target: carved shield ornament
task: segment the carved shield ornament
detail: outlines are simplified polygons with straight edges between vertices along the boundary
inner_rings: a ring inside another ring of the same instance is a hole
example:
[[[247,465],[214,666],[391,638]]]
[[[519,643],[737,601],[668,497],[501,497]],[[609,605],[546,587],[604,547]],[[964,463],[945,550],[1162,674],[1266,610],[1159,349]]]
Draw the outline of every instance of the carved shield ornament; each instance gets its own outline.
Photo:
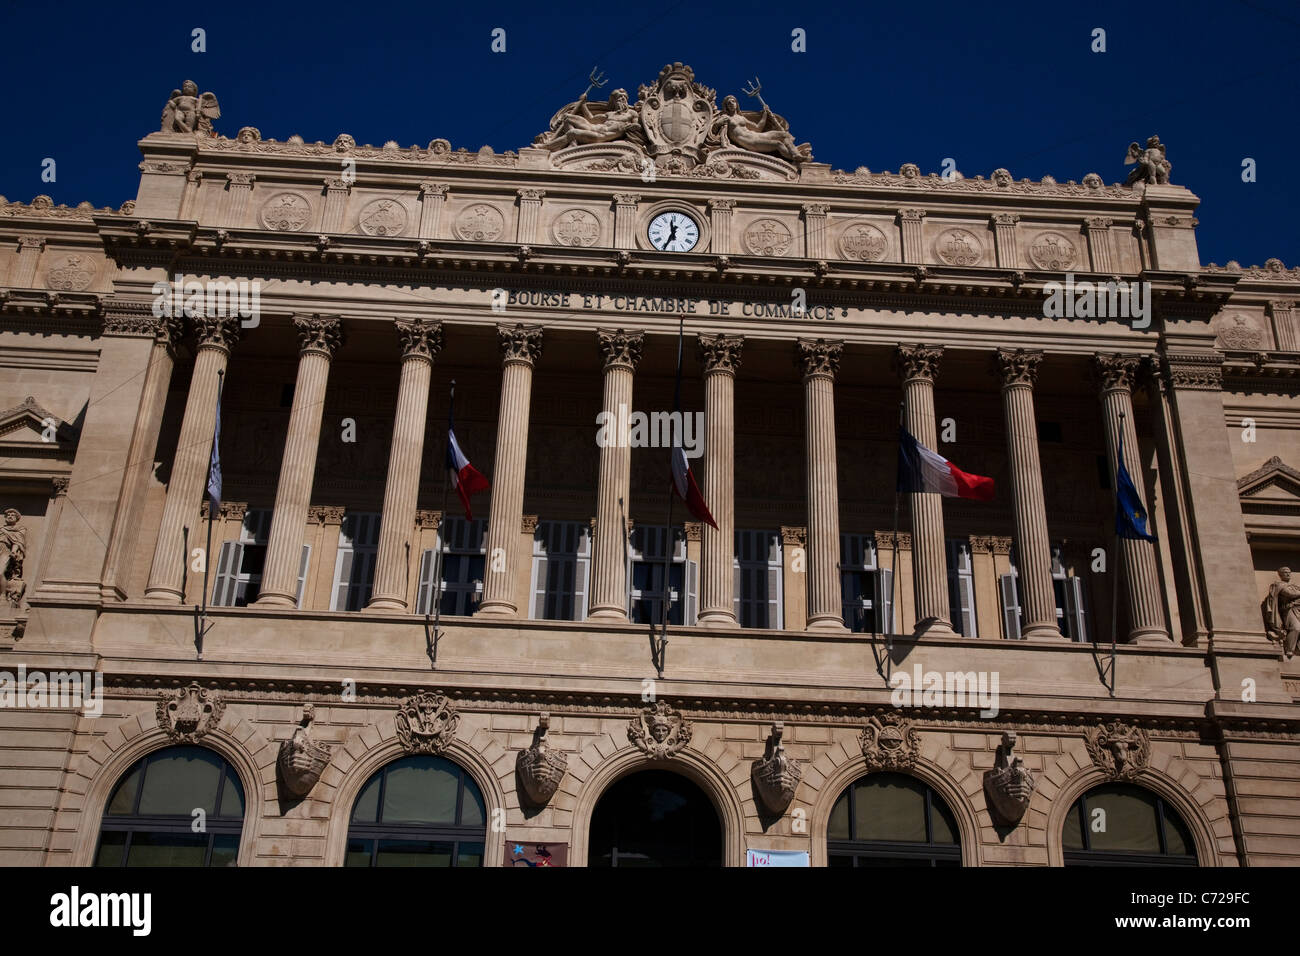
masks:
[[[460,716],[454,709],[450,700],[439,691],[427,692],[407,698],[401,702],[395,721],[398,739],[407,753],[436,755],[442,753],[455,738]]]
[[[160,691],[156,711],[158,726],[177,743],[193,743],[214,729],[219,724],[225,709],[225,702],[217,692],[211,691],[195,682],[170,694]]]
[[[659,701],[641,712],[628,723],[628,741],[652,759],[666,759],[681,751],[691,740],[692,726],[679,712],[672,710],[665,701]]]
[[[906,769],[914,765],[919,751],[920,742],[919,735],[910,720],[893,713],[887,713],[882,716],[871,716],[859,740],[868,768],[873,770],[890,769]]]

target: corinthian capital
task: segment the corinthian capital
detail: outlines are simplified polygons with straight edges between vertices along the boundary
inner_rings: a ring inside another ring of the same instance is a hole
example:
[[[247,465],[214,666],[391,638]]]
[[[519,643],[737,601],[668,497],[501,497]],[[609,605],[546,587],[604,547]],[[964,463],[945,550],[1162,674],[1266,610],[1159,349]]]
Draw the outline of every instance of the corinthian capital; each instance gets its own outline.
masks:
[[[726,372],[734,374],[741,364],[741,354],[744,340],[742,336],[719,334],[699,334],[698,338],[699,352],[706,374],[717,372]]]
[[[534,365],[542,353],[543,326],[518,324],[514,325],[500,324],[497,328],[504,364],[519,363]]]
[[[403,359],[410,357],[421,357],[432,361],[440,351],[442,346],[442,323],[418,319],[416,320],[397,320],[396,326],[401,344],[401,352]]]
[[[1131,390],[1136,379],[1141,360],[1137,355],[1118,353],[1095,353],[1093,360],[1093,370],[1097,380],[1103,390],[1122,389]]]
[[[833,340],[800,338],[796,342],[796,362],[805,377],[816,376],[834,377],[838,370],[843,348],[843,341]]]
[[[216,348],[229,352],[238,340],[240,336],[241,323],[239,317],[207,316],[195,316],[192,321],[200,348]]]
[[[597,329],[598,345],[604,356],[606,369],[612,366],[624,366],[635,369],[641,357],[645,333],[638,331],[628,332],[622,329],[613,330]]]
[[[895,365],[905,381],[915,379],[921,379],[933,382],[937,375],[939,363],[943,352],[942,347],[921,345],[898,345],[895,355]]]
[[[306,314],[294,316],[293,323],[299,338],[300,352],[314,351],[332,355],[336,349],[342,345],[345,339],[342,323],[339,317],[335,315]]]
[[[1035,350],[999,348],[994,358],[995,370],[1004,387],[1023,385],[1031,386],[1035,384],[1043,354],[1042,350]]]

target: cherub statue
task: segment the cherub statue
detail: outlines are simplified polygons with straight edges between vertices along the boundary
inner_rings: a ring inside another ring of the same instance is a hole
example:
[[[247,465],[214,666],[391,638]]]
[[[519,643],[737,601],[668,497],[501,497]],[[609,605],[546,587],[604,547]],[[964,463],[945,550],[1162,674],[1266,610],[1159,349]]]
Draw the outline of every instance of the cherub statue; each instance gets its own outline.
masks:
[[[757,119],[752,119],[741,112],[736,97],[729,95],[723,99],[721,112],[713,119],[709,136],[720,139],[722,148],[733,147],[760,153],[775,153],[795,165],[812,159],[810,143],[797,145],[784,120],[773,113],[759,95],[761,88],[756,82],[746,93],[758,98],[763,108]]]
[[[173,90],[162,114],[161,132],[198,133],[213,135],[212,121],[221,116],[216,96],[209,92],[200,95],[196,84],[190,80],[185,80],[180,90]]]
[[[1169,184],[1171,166],[1166,157],[1166,148],[1154,134],[1147,141],[1144,149],[1136,142],[1131,143],[1128,149],[1125,165],[1137,164],[1137,168],[1130,172],[1124,185],[1131,186],[1140,181],[1150,185],[1158,184],[1162,185]]]
[[[536,137],[533,145],[546,150],[556,150],[575,145],[609,142],[624,138],[633,138],[640,129],[641,115],[638,107],[629,105],[627,91],[620,88],[612,92],[607,103],[593,108],[589,105],[586,91],[577,101],[562,108],[552,119],[549,131]]]
[[[1271,583],[1268,594],[1261,606],[1261,610],[1269,639],[1282,644],[1285,656],[1288,660],[1294,656],[1300,636],[1300,583],[1292,582],[1292,573],[1290,567],[1278,568],[1278,580]]]

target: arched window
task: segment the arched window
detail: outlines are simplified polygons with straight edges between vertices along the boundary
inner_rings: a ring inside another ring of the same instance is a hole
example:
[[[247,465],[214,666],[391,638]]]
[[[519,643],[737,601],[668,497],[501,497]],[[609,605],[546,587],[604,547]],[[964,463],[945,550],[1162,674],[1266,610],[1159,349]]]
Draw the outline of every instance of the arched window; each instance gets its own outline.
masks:
[[[633,773],[613,783],[600,797],[593,811],[590,827],[587,865],[593,867],[714,867],[723,865],[723,830],[716,809],[704,791],[693,782],[673,772],[661,770],[645,770]]]
[[[411,756],[394,761],[376,772],[364,785],[353,807],[344,866],[439,866],[479,867],[483,865],[486,829],[485,803],[479,788],[463,769],[444,758],[429,756]]]
[[[156,751],[135,762],[114,788],[102,820],[100,839],[95,858],[95,866],[236,866],[245,805],[244,791],[234,768],[217,753],[199,746],[175,746]]]
[[[1090,790],[1079,798],[1070,809],[1063,828],[1064,865],[1131,866],[1196,866],[1198,862],[1191,833],[1181,817],[1157,794],[1131,784],[1108,784]]]
[[[828,827],[828,865],[833,866],[961,866],[961,854],[958,829],[954,816],[942,799],[930,786],[915,778],[897,773],[878,773],[859,779],[844,790],[832,809]]]

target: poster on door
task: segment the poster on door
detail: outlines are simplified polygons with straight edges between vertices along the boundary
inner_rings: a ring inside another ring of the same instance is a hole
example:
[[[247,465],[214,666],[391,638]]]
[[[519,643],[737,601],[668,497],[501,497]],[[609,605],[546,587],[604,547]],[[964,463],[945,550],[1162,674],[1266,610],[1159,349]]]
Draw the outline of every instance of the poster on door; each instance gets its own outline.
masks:
[[[748,849],[746,856],[746,867],[810,867],[810,854],[805,851],[789,851]]]
[[[514,841],[507,841],[505,846],[504,867],[567,867],[568,844]]]

